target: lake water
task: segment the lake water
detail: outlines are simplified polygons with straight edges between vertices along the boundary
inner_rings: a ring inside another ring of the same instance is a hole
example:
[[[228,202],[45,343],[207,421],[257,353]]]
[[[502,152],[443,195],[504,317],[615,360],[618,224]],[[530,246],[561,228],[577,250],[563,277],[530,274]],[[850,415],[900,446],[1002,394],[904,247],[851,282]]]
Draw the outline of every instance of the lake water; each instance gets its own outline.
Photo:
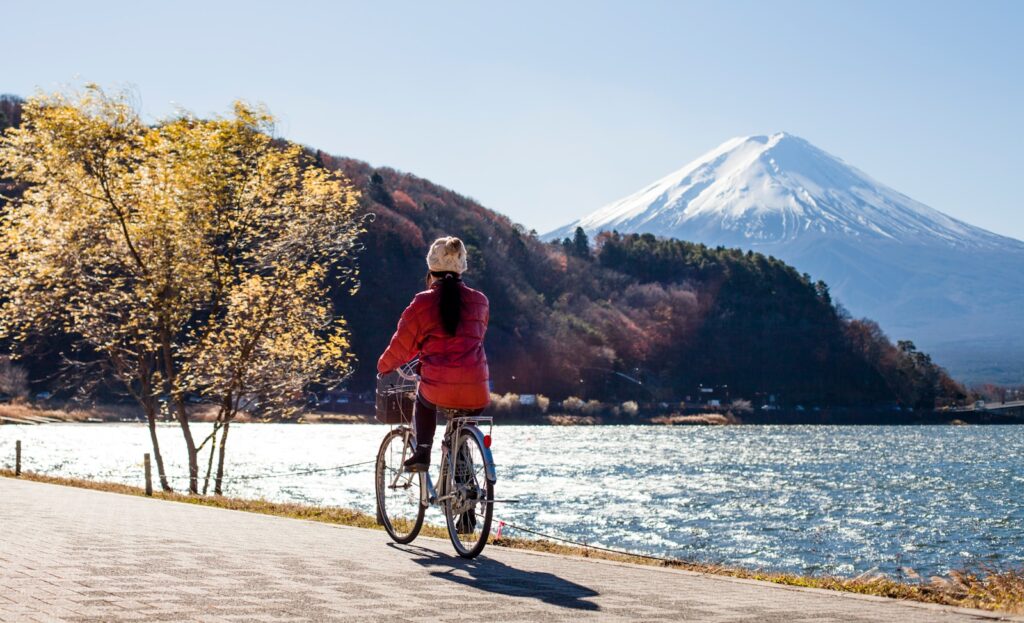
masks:
[[[741,427],[551,427],[496,426],[493,452],[498,466],[497,497],[521,500],[495,509],[498,519],[594,544],[693,560],[808,573],[858,574],[874,568],[899,577],[901,567],[912,567],[924,576],[967,566],[1024,565],[1024,427],[745,426]],[[12,465],[15,439],[23,440],[25,470],[142,485],[142,454],[150,451],[147,428],[133,424],[56,424],[36,426],[0,426],[0,465]],[[228,446],[228,474],[235,476],[306,470],[372,460],[387,428],[377,425],[233,424]],[[227,495],[349,507],[373,512],[374,504],[372,464],[337,473],[310,474],[229,482]],[[184,445],[176,425],[160,425],[159,434],[173,487],[185,486]],[[427,520],[443,524],[439,511],[430,509]],[[203,423],[194,427],[197,439],[210,427]]]

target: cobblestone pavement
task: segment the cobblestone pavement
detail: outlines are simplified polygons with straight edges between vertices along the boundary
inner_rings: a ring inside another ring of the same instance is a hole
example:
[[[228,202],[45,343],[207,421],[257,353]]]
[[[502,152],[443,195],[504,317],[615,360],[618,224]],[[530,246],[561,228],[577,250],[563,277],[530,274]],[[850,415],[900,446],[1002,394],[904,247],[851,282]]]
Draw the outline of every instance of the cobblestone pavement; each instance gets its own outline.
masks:
[[[0,621],[401,621],[424,620],[466,621],[647,620],[802,623],[896,621],[901,623],[993,620],[994,615],[675,571],[488,547],[474,562],[457,559],[446,541],[422,538],[412,546],[393,546],[382,531],[366,530],[9,479],[0,477]]]

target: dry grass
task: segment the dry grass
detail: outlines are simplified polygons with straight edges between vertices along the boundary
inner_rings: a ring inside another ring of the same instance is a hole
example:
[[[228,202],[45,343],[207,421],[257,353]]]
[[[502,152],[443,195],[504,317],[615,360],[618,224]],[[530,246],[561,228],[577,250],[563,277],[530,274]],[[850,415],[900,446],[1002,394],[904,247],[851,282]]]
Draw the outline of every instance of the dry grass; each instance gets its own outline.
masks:
[[[1010,570],[985,569],[978,572],[955,572],[944,578],[936,577],[914,581],[900,581],[878,574],[847,578],[827,576],[805,576],[675,560],[658,559],[609,552],[546,540],[508,537],[492,538],[491,543],[496,546],[564,555],[686,570],[699,573],[758,580],[793,586],[824,589],[955,606],[977,608],[1014,614],[1024,613],[1024,569]],[[371,529],[381,529],[372,515],[348,509],[215,496],[195,496],[176,493],[154,492],[154,498],[178,502]],[[145,495],[142,488],[120,484],[26,473],[21,478],[41,482],[139,496]],[[447,539],[447,531],[441,527],[424,524],[422,534]],[[14,477],[12,470],[0,469],[0,477]]]

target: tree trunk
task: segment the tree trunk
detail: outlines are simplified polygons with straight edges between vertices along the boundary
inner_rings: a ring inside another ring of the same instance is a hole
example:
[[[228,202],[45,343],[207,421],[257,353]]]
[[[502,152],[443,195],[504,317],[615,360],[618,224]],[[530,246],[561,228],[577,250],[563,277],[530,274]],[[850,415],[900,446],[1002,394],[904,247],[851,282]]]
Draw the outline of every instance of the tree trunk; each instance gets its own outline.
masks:
[[[188,457],[189,471],[189,492],[198,495],[199,466],[197,449],[191,432],[183,394],[176,388],[176,370],[172,353],[169,329],[165,325],[161,330],[161,348],[163,352],[164,380],[164,391],[170,406],[172,403],[185,440]]]
[[[176,416],[178,420],[185,440],[189,466],[189,492],[198,495],[199,468],[198,459],[198,451],[192,434],[188,417],[183,398],[179,397],[174,400],[176,404]]]
[[[220,425],[219,418],[214,424],[214,428],[210,437],[211,445],[208,460],[207,468],[204,479],[203,496],[207,495],[212,471],[214,454],[217,446],[217,439],[216,434]]]
[[[226,444],[230,421],[224,421],[219,453],[218,466],[215,484],[215,495],[222,495],[222,485],[224,469]]]
[[[156,413],[154,407],[150,404],[146,404],[145,409],[153,450],[154,457],[156,462],[158,475],[162,490],[168,492],[172,491],[167,479],[158,440],[156,425]]]
[[[188,456],[189,470],[189,492],[193,494],[198,494],[198,481],[199,477],[198,454],[187,417],[184,413],[178,412],[178,419],[185,439]]]

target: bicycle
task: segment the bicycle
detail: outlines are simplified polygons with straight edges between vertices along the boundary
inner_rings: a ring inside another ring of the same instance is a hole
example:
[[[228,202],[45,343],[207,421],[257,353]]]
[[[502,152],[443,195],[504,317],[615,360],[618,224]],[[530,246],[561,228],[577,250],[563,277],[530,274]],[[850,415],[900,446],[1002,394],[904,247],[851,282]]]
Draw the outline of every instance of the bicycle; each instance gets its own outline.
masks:
[[[438,412],[446,417],[447,423],[441,448],[439,486],[436,490],[429,472],[406,473],[403,463],[413,452],[412,406],[418,391],[419,377],[414,371],[418,362],[414,360],[390,375],[378,377],[377,400],[377,420],[393,426],[384,438],[377,455],[375,474],[377,501],[377,520],[397,544],[411,543],[421,531],[426,508],[438,505],[444,514],[449,537],[458,555],[464,558],[474,558],[483,550],[490,532],[493,510],[496,473],[490,448],[493,417],[472,414],[468,411],[438,407]],[[490,427],[486,436],[481,430],[481,425]]]

